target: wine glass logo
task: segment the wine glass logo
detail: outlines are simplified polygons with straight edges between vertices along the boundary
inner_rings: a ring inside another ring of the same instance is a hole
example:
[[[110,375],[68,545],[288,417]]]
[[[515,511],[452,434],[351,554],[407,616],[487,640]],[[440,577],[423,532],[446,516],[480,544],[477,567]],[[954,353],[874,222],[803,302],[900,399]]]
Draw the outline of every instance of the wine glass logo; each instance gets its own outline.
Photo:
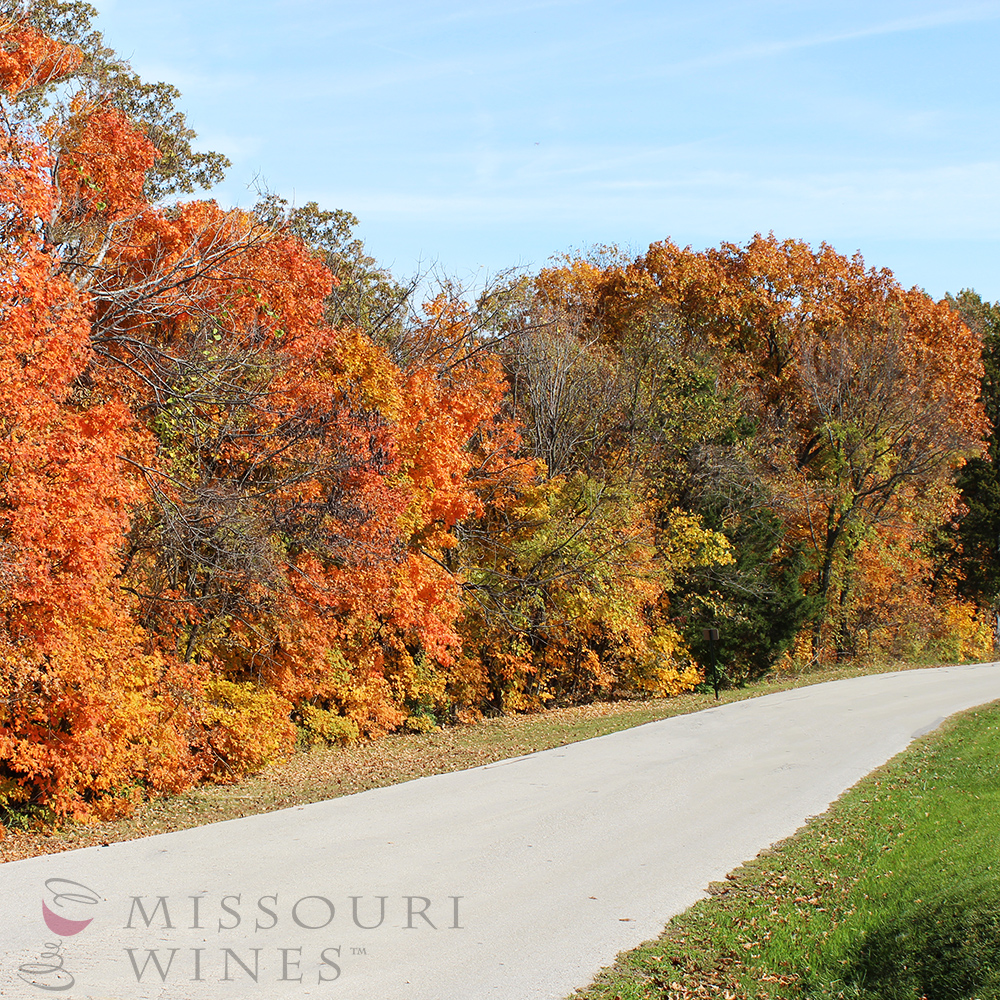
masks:
[[[95,905],[100,901],[99,895],[83,884],[63,878],[51,878],[46,881],[45,885],[50,894],[52,908],[44,898],[42,902],[42,911],[45,924],[53,933],[62,938],[71,937],[83,931],[91,923],[93,918],[81,919],[84,907]],[[67,911],[62,914],[56,910]]]

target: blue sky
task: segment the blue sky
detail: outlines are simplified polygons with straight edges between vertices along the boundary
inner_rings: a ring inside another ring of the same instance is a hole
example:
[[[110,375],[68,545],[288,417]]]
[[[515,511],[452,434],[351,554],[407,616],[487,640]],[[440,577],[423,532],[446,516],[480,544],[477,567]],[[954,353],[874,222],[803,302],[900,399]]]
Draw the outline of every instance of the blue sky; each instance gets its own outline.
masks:
[[[366,0],[349,4],[338,0],[97,0],[104,38],[146,78],[171,81],[183,91],[181,105],[205,148],[219,149],[234,161],[228,180],[213,193],[223,204],[252,204],[255,179],[300,204],[310,200],[355,212],[370,253],[402,277],[431,264],[469,284],[514,264],[538,268],[552,255],[600,243],[642,252],[650,242],[668,237],[697,248],[748,239],[757,231],[831,244],[938,296],[970,285],[991,301],[1000,297],[1000,3],[929,0],[780,0],[675,2],[671,0]]]

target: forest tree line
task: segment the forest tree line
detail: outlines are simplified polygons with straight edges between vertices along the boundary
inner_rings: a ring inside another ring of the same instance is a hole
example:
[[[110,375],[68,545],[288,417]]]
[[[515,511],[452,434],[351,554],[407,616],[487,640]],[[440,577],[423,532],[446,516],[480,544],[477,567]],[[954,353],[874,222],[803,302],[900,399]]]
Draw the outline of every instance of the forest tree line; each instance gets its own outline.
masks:
[[[250,772],[303,741],[317,744],[613,696],[674,695],[704,682],[704,626],[721,631],[720,661],[731,684],[765,675],[784,659],[918,658],[952,660],[989,655],[1000,588],[1000,482],[996,480],[1000,310],[969,291],[939,301],[831,248],[768,236],[698,252],[664,240],[634,258],[607,247],[557,261],[534,274],[506,274],[472,298],[445,281],[423,300],[364,253],[351,214],[262,194],[254,209],[227,209],[192,194],[224,176],[225,157],[198,152],[170,85],[144,83],[104,43],[84,2],[0,4],[0,686],[0,820],[115,814],[141,798]]]

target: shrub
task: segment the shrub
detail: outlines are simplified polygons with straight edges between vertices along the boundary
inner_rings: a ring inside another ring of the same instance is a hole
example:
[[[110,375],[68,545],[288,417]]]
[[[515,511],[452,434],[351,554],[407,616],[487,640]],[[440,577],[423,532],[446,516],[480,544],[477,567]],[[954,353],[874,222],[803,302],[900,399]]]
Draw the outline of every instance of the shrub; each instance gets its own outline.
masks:
[[[347,745],[357,740],[359,735],[359,727],[353,720],[324,709],[311,705],[305,705],[300,709],[301,727],[304,733],[306,743],[311,746],[320,744],[331,745]]]
[[[208,703],[203,710],[202,719],[207,731],[208,741],[214,756],[216,777],[234,779],[243,773],[258,770],[277,757],[290,752],[294,748],[295,730],[290,720],[290,704],[273,691],[259,688],[249,683],[237,683],[213,677],[204,685]]]

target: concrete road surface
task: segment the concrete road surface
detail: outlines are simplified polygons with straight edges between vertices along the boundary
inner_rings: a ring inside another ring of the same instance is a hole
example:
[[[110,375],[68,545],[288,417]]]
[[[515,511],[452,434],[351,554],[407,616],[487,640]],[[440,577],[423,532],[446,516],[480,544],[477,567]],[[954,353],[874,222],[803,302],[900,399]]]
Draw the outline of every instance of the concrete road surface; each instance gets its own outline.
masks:
[[[1000,698],[1000,664],[901,672],[821,684],[715,708],[520,758],[270,814],[140,840],[12,863],[0,866],[0,996],[184,1000],[329,997],[357,1000],[558,1000],[585,983],[619,952],[658,934],[667,920],[702,896],[706,885],[793,831],[859,779],[955,711]]]

